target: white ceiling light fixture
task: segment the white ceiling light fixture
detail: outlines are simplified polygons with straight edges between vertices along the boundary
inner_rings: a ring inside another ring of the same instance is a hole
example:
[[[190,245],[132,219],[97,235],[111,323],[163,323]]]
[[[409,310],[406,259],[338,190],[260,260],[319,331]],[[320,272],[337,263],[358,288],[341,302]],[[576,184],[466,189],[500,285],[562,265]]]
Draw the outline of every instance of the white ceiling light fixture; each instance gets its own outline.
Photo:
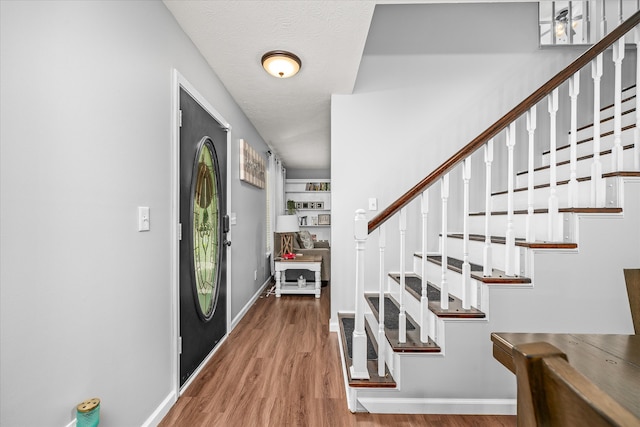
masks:
[[[286,78],[291,77],[298,73],[301,67],[301,61],[299,57],[290,52],[277,50],[275,51],[271,51],[264,54],[261,61],[264,69],[273,76],[279,78]]]

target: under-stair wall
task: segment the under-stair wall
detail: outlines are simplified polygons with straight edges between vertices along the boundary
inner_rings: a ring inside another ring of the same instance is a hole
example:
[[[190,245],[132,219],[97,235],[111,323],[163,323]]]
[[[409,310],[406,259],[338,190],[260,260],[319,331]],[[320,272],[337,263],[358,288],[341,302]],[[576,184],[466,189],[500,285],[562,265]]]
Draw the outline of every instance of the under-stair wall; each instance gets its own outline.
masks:
[[[634,85],[624,89],[620,63],[615,64],[613,108],[598,90],[584,99],[596,100],[596,109],[577,103],[579,93],[588,93],[594,82],[580,83],[579,68],[591,62],[578,60],[520,105],[469,144],[467,154],[457,154],[383,212],[395,214],[389,222],[384,214],[370,220],[362,210],[355,217],[356,268],[355,281],[355,324],[345,369],[349,381],[357,379],[359,384],[347,387],[351,409],[375,412],[484,413],[515,413],[515,378],[493,359],[489,337],[494,331],[598,333],[634,333],[623,273],[624,269],[640,266],[640,166],[635,94]],[[375,379],[366,371],[378,363],[377,375],[393,379],[394,388],[374,389]],[[629,22],[592,49],[596,55],[624,31],[633,28]],[[599,117],[588,136],[589,114],[578,117],[580,109],[590,108]],[[571,102],[559,101],[557,85],[565,81]],[[366,346],[375,348],[374,360],[365,361]],[[613,56],[621,57],[622,42],[615,46]],[[505,180],[496,181],[493,170],[501,170]],[[578,159],[578,147],[593,146]],[[506,164],[495,154],[507,151]],[[389,305],[377,305],[383,294]],[[547,120],[546,133],[537,128]],[[593,169],[600,157],[603,169]],[[640,15],[634,15],[631,22],[636,26]],[[526,158],[523,166],[514,159]],[[433,223],[442,228],[433,233]],[[571,149],[563,148],[571,140]]]
[[[490,334],[496,331],[598,333],[634,334],[633,327],[624,281],[623,269],[640,263],[638,244],[640,237],[640,179],[625,182],[623,214],[583,215],[578,218],[578,250],[534,250],[529,255],[535,263],[531,269],[534,285],[481,284],[480,293],[484,295],[482,309],[487,315],[487,319],[479,320],[452,319],[436,320],[444,335],[436,342],[443,348],[439,354],[394,355],[388,351],[395,369],[393,375],[399,386],[395,390],[361,389],[356,392],[358,405],[353,409],[374,412],[427,413],[480,413],[515,414],[515,376],[493,358]],[[397,296],[397,287],[391,293]],[[621,250],[611,251],[612,246]],[[607,234],[601,233],[604,226]]]

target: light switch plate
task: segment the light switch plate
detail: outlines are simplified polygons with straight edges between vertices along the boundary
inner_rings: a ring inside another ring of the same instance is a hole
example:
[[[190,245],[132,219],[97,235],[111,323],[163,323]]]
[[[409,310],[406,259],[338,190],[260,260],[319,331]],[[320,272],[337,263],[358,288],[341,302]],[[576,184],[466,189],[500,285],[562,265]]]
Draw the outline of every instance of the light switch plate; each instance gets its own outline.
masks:
[[[148,207],[138,207],[138,231],[149,231],[150,229],[150,208]]]
[[[369,210],[372,211],[376,211],[377,209],[377,199],[375,198],[369,198],[368,200]]]

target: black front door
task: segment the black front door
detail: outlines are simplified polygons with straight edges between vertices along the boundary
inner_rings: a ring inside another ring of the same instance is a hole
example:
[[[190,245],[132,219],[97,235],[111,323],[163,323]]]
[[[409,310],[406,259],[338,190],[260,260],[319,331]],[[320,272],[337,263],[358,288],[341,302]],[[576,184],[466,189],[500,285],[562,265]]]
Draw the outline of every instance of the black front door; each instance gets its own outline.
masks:
[[[225,129],[185,91],[180,89],[180,107],[182,114],[182,124],[180,130],[180,219],[182,230],[180,245],[180,334],[182,342],[182,351],[180,357],[180,387],[184,384],[216,345],[227,332],[226,320],[227,316],[226,297],[227,292],[226,273],[226,240],[228,229],[226,198],[227,160],[227,137]]]

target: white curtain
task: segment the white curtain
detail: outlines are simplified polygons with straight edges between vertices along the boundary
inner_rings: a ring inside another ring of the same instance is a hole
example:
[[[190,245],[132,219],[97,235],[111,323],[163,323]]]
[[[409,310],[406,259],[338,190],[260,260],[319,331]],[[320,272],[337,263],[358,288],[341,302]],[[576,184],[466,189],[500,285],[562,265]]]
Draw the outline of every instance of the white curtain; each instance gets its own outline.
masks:
[[[285,210],[284,204],[285,194],[285,185],[286,171],[280,159],[276,157],[273,153],[269,152],[267,192],[267,248],[271,255],[270,260],[271,274],[275,273],[275,254],[273,253],[274,247],[274,232],[276,225],[276,219],[278,215],[284,214]]]

